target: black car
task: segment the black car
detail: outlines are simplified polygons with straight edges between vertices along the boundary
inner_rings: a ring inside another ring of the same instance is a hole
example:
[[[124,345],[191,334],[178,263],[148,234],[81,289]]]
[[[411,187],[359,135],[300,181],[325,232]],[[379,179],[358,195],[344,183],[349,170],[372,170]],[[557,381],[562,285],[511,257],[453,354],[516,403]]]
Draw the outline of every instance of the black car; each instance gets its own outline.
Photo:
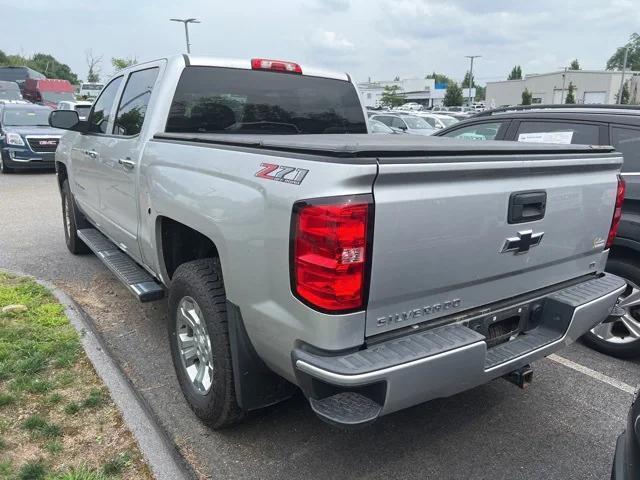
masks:
[[[612,480],[635,480],[640,479],[640,401],[638,398],[638,393],[636,393],[634,401],[629,413],[625,432],[621,434],[617,441],[611,476]]]
[[[626,183],[626,193],[622,211],[622,219],[609,256],[606,270],[627,279],[628,287],[619,305],[625,310],[622,316],[610,317],[583,337],[586,344],[599,351],[622,358],[640,355],[640,106],[598,105],[537,105],[533,106],[510,107],[483,112],[446,129],[439,131],[434,135],[475,140],[507,140],[548,143],[562,143],[604,145],[612,145],[625,156],[622,175]]]
[[[48,120],[51,110],[47,107],[30,104],[0,104],[0,173],[9,173],[17,169],[54,169],[54,156],[62,131],[49,126]]]

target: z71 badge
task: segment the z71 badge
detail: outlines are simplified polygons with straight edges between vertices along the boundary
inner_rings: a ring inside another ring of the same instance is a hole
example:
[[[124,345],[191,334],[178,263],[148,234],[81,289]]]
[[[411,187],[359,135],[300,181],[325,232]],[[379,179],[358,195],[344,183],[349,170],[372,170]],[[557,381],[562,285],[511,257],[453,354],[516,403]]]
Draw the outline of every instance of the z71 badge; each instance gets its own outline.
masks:
[[[263,163],[261,165],[262,169],[258,171],[255,175],[257,177],[291,184],[300,185],[309,171],[308,169],[297,168],[279,165],[275,164]]]

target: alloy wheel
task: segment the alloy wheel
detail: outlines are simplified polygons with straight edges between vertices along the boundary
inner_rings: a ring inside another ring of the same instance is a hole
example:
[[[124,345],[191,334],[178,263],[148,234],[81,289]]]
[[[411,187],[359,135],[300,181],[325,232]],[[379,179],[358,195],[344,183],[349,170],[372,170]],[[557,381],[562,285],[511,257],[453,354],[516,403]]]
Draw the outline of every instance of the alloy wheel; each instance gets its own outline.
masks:
[[[176,334],[178,347],[182,365],[194,389],[198,394],[205,395],[210,391],[213,381],[214,369],[211,342],[202,312],[196,301],[191,296],[185,296],[179,301],[176,317]]]
[[[591,332],[598,337],[606,342],[614,344],[626,344],[638,341],[640,340],[640,288],[635,284],[627,280],[627,288],[624,293],[620,296],[618,307],[624,309],[624,316],[617,318],[611,318],[606,320],[592,329]]]

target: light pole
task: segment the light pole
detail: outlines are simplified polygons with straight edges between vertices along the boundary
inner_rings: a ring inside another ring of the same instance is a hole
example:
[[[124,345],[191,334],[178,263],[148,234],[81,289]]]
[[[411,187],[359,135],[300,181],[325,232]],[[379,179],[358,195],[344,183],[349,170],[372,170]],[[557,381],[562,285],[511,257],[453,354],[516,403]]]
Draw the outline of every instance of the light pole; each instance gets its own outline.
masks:
[[[564,94],[566,77],[567,71],[567,67],[564,67],[564,72],[562,76],[563,80],[561,95],[560,104],[564,104]]]
[[[469,56],[465,56],[465,57],[470,59],[470,66],[469,81],[468,86],[469,90],[468,99],[469,107],[471,107],[472,103],[472,92],[471,92],[473,84],[473,67],[474,59],[479,57],[480,59],[481,55],[471,55]]]
[[[620,87],[618,97],[618,104],[622,104],[622,100],[624,85],[624,81],[626,70],[629,46],[627,45],[625,48],[625,50],[623,62],[623,66],[621,78]]]
[[[186,41],[187,51],[187,53],[191,53],[190,49],[191,43],[190,45],[188,26],[189,23],[201,23],[200,21],[195,18],[182,19],[172,18],[171,17],[170,21],[180,22],[184,24]]]

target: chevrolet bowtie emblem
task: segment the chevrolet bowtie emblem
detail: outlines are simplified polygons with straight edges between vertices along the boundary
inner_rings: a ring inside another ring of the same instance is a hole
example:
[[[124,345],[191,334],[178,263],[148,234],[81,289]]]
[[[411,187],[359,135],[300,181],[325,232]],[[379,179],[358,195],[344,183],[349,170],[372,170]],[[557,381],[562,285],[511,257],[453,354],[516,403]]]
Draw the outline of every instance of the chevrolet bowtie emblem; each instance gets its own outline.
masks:
[[[544,232],[533,233],[532,229],[524,231],[518,232],[517,237],[510,237],[506,239],[500,252],[500,253],[513,252],[517,254],[528,252],[530,248],[540,245]]]

